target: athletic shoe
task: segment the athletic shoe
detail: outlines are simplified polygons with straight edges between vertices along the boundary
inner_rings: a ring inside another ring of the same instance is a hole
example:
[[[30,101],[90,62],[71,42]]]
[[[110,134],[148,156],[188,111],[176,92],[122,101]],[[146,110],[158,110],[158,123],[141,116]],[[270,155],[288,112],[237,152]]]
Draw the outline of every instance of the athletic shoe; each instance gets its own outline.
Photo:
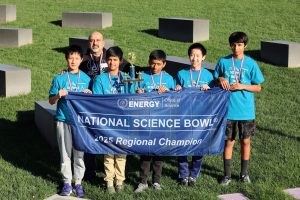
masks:
[[[241,175],[240,177],[240,181],[243,183],[247,184],[251,183],[251,181],[249,175]]]
[[[220,183],[220,185],[225,186],[229,185],[230,181],[231,183],[231,178],[227,176],[224,176]]]
[[[188,178],[183,178],[185,179],[181,179],[180,184],[182,186],[188,186]]]
[[[60,190],[60,195],[63,196],[70,196],[71,192],[72,194],[72,189],[73,189],[71,185],[69,184],[64,184],[64,185],[61,191]]]
[[[189,176],[188,183],[189,186],[194,186],[196,183],[196,178],[190,177]]]
[[[85,194],[85,193],[81,184],[77,184],[76,186],[75,184],[75,188],[76,196],[80,198],[84,196]]]
[[[138,187],[137,188],[134,192],[136,193],[140,193],[144,191],[148,188],[148,184],[146,183],[147,184],[139,183]]]
[[[111,194],[116,192],[114,186],[108,186],[106,190],[107,192]]]
[[[120,192],[123,191],[124,187],[124,185],[116,185],[115,188],[116,192]]]
[[[156,190],[161,190],[162,189],[160,184],[156,182],[152,185],[155,191]]]

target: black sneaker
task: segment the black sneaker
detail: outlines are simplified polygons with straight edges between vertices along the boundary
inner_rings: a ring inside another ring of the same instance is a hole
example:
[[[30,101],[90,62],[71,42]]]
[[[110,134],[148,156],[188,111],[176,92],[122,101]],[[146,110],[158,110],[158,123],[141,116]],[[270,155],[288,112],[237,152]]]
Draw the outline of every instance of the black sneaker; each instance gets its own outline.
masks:
[[[189,177],[188,181],[188,185],[192,187],[195,186],[196,182],[196,178],[190,177]]]
[[[251,183],[251,181],[249,175],[241,175],[240,177],[240,181],[243,183],[247,184]]]
[[[182,186],[188,186],[189,183],[188,178],[183,178],[185,179],[181,179],[180,184]]]
[[[230,181],[231,183],[231,178],[227,176],[224,176],[220,183],[220,185],[225,186],[229,185]]]

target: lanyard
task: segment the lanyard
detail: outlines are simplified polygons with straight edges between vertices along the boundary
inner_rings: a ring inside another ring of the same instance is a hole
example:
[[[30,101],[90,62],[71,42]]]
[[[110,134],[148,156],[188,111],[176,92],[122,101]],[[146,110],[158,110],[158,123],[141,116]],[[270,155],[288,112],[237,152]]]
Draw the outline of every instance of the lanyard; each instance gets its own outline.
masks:
[[[200,80],[202,69],[202,67],[201,67],[198,74],[197,80],[194,86],[194,82],[192,73],[192,69],[190,67],[190,74],[191,84],[192,88],[193,86],[197,87]]]
[[[116,87],[113,86],[112,79],[110,74],[108,71],[108,77],[110,82],[111,90],[112,94],[114,94],[114,87],[115,89],[116,88],[116,92],[117,90],[117,88]],[[120,70],[118,73],[117,87],[119,87],[120,81]]]
[[[151,74],[152,83],[155,90],[159,88],[156,88],[156,86],[153,76],[152,72],[150,72]],[[158,86],[162,86],[162,72],[160,72],[160,79],[159,83],[160,85]]]
[[[72,89],[72,85],[70,79],[68,69],[66,73],[67,73],[68,82],[70,89],[70,91],[74,90]],[[78,71],[78,76],[76,86],[76,91],[78,91],[78,84],[80,77],[80,71]]]
[[[97,66],[97,63],[95,61],[92,54],[90,54],[90,56],[94,64]],[[100,66],[102,61],[103,53],[102,53],[99,60],[99,65],[98,66]]]
[[[234,70],[234,76],[237,84],[239,82],[241,77],[243,64],[244,62],[244,56],[243,58],[241,62],[241,64],[239,70],[239,74],[237,78],[236,72],[236,68],[234,64],[234,59],[232,55],[232,66]]]

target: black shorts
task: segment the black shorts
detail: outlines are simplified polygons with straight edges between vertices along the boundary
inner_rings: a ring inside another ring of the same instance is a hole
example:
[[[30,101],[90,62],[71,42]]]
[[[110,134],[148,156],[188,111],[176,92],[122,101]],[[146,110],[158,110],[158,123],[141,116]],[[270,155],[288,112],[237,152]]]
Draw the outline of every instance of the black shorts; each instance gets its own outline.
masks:
[[[254,136],[256,133],[256,124],[255,120],[227,120],[227,124],[225,136],[225,140],[235,140],[238,131],[239,135],[239,139],[246,139],[250,137],[250,136]]]

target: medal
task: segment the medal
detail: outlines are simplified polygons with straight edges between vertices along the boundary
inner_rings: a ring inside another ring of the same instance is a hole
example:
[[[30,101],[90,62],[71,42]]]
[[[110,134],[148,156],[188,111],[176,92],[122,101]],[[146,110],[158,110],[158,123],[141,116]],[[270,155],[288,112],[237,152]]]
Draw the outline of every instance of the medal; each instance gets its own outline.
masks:
[[[151,73],[151,77],[154,90],[158,89],[156,86],[153,76],[152,72],[149,73]],[[159,85],[160,83],[159,88],[162,84],[162,72],[160,72],[160,78]]]
[[[103,53],[102,53],[99,59],[99,63],[98,64],[91,53],[90,56],[93,64],[92,65],[91,70],[95,73],[93,74],[97,74],[98,71],[99,73],[99,74],[103,71],[104,65],[102,65],[102,61]]]
[[[239,81],[240,81],[242,72],[242,69],[244,61],[244,56],[241,62],[241,64],[239,70],[239,74],[237,77],[236,72],[236,68],[234,64],[234,59],[232,55],[232,67],[234,71],[234,77],[236,81],[237,84]]]
[[[116,93],[121,92],[120,87],[120,72],[118,72],[118,77],[117,84],[115,87],[115,82],[113,85],[112,80],[110,73],[108,73],[108,77],[110,82],[111,88],[111,93],[114,94],[118,94]]]
[[[202,67],[201,67],[198,74],[198,75],[196,83],[193,79],[192,70],[190,67],[190,75],[191,83],[192,87],[198,87],[198,84],[200,80]]]
[[[71,92],[73,90],[72,85],[70,79],[68,69],[66,73],[67,73],[68,82],[70,89]],[[78,76],[76,86],[76,93],[78,90],[78,84],[80,77],[80,71],[78,71]]]

